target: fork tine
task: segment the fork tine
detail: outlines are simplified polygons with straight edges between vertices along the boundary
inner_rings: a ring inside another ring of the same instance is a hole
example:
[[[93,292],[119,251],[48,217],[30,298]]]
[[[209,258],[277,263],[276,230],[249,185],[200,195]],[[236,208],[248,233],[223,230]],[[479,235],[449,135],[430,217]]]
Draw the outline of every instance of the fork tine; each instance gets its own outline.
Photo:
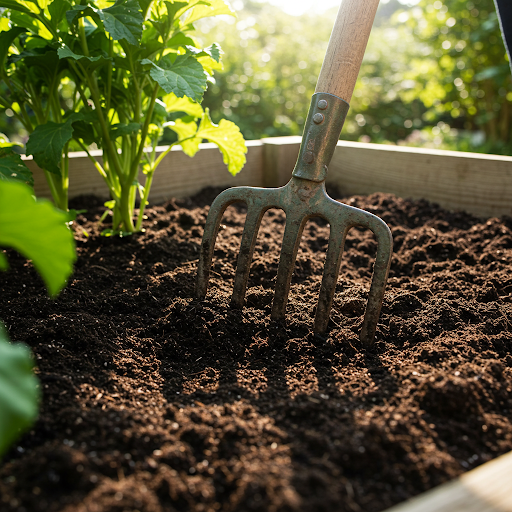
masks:
[[[271,316],[272,320],[279,320],[284,319],[285,315],[286,307],[294,265],[302,233],[308,217],[301,214],[298,216],[291,213],[289,217],[287,215],[285,231],[283,239],[276,283],[276,289],[273,301]]]
[[[341,236],[339,236],[340,227],[331,223],[329,240],[322,281],[315,317],[314,326],[315,333],[324,333],[327,329],[333,299],[338,278],[341,264],[346,236],[349,228],[345,228]]]
[[[376,236],[378,245],[373,274],[366,310],[360,334],[360,340],[367,345],[372,345],[383,301],[386,283],[389,271],[392,255],[393,241],[391,233],[386,224],[382,221],[379,223],[374,221],[370,227]]]
[[[210,208],[205,225],[204,230],[197,270],[196,293],[196,297],[203,298],[206,296],[215,243],[223,215],[228,206],[240,200],[237,194],[237,190],[233,188],[224,191],[215,199]]]
[[[232,306],[242,308],[245,294],[250,270],[250,265],[252,258],[260,224],[266,209],[256,206],[249,208],[246,218],[236,269],[233,292],[231,302]]]

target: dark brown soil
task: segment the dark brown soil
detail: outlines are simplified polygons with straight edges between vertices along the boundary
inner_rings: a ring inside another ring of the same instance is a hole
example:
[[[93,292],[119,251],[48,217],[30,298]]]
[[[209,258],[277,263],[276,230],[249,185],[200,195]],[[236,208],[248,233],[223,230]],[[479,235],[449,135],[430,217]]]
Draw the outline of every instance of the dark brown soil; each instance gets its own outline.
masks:
[[[383,194],[343,199],[380,216],[393,228],[395,251],[375,347],[366,351],[356,337],[364,310],[375,245],[372,233],[353,229],[349,235],[327,338],[313,336],[311,318],[318,292],[329,228],[323,221],[311,221],[306,227],[293,282],[286,325],[274,324],[269,318],[284,218],[280,212],[270,211],[264,219],[252,268],[246,306],[241,313],[228,307],[236,258],[244,217],[243,207],[231,207],[226,214],[217,245],[210,290],[205,302],[193,298],[196,265],[204,221],[213,195],[211,191],[188,201],[175,201],[149,209],[146,233],[120,239],[99,237],[101,203],[89,197],[87,214],[75,222],[79,257],[73,277],[57,301],[50,300],[30,264],[10,251],[11,271],[0,275],[0,313],[13,339],[29,344],[35,353],[43,397],[39,421],[8,453],[0,470],[0,510],[7,512],[314,511],[380,511],[452,478],[512,449],[512,218],[480,220],[464,213],[451,213],[424,201],[410,201]]]

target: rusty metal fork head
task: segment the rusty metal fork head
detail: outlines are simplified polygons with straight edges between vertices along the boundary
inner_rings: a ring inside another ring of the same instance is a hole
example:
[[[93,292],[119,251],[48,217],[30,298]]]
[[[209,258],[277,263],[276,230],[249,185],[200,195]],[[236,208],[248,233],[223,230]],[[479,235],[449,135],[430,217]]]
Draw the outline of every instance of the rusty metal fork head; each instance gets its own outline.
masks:
[[[236,270],[232,300],[232,306],[242,307],[246,290],[251,261],[261,220],[266,211],[272,208],[282,209],[287,214],[271,317],[276,320],[284,319],[287,300],[296,257],[303,229],[307,221],[313,217],[321,217],[330,224],[330,235],[314,325],[315,332],[322,333],[326,331],[339,272],[346,235],[352,227],[359,226],[370,229],[375,233],[378,245],[371,286],[360,337],[364,344],[370,345],[373,341],[383,299],[392,252],[392,239],[390,229],[379,217],[367,212],[335,201],[328,196],[325,190],[325,181],[327,166],[331,159],[348,109],[348,104],[336,96],[323,93],[313,95],[297,163],[288,184],[279,188],[233,187],[222,192],[211,205],[205,227],[198,267],[197,296],[203,298],[206,294],[215,241],[223,214],[227,207],[236,202],[244,202],[247,206],[247,213]]]

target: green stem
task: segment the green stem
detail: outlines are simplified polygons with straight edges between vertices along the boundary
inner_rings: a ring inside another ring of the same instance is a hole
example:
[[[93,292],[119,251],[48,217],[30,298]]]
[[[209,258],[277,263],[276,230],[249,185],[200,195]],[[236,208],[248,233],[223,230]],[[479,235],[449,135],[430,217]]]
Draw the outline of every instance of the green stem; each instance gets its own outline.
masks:
[[[54,174],[44,170],[44,173],[52,195],[56,207],[64,211],[67,211],[67,197],[63,195],[61,183],[55,183],[58,178],[60,182],[60,177]]]
[[[145,145],[145,141],[147,136],[152,115],[154,107],[158,93],[159,84],[155,84],[148,108],[146,114],[145,122],[141,131],[141,134],[138,151],[132,163],[130,171],[130,182],[134,180],[138,173],[139,169],[139,165],[141,160]]]
[[[110,109],[111,92],[112,84],[112,61],[110,61],[108,65],[107,78],[106,104],[106,108],[107,116]],[[114,55],[113,48],[113,39],[109,36],[109,56],[112,60]]]
[[[78,22],[79,30],[79,35],[82,48],[84,55],[88,57],[89,53],[87,41],[85,31],[84,17],[80,17]]]
[[[173,143],[166,148],[166,150],[161,153],[156,160],[152,169],[151,172],[154,172],[161,162],[167,155],[172,149],[175,145],[179,145],[183,143],[184,141],[191,140],[195,138],[195,136],[191,136],[180,140]]]
[[[141,201],[139,213],[136,224],[135,229],[136,232],[141,231],[144,214],[145,208],[148,201],[149,194],[151,187],[153,179],[154,171],[148,173],[145,183],[143,197],[141,197]]]
[[[132,186],[123,186],[122,188],[119,206],[119,212],[122,220],[123,230],[129,232],[133,233],[135,231],[135,227],[133,223],[132,215],[131,200],[131,192]],[[118,204],[116,201],[116,208]]]

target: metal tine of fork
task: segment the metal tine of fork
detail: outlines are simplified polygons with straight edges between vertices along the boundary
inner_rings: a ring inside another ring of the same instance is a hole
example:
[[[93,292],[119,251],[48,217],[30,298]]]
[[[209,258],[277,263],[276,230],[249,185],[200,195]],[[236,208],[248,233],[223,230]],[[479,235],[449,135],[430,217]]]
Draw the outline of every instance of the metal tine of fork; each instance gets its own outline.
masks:
[[[372,280],[368,297],[368,301],[360,334],[360,338],[363,343],[367,345],[371,345],[374,338],[382,304],[391,261],[393,242],[391,233],[386,224],[378,219],[374,219],[370,220],[367,218],[365,223],[367,227],[373,231],[376,237],[378,246],[374,266]]]
[[[314,331],[318,333],[324,333],[327,329],[334,295],[342,260],[344,246],[349,227],[344,227],[330,222],[330,233],[321,286],[318,299],[314,323]]]
[[[257,205],[250,205],[246,217],[237,263],[231,305],[235,307],[242,308],[247,286],[248,279],[250,271],[250,267],[261,221],[267,209]]]
[[[241,187],[226,190],[219,195],[212,204],[205,225],[197,271],[197,280],[196,293],[198,297],[203,298],[206,296],[210,272],[216,240],[223,214],[230,205],[236,202],[240,201],[240,191]]]
[[[290,212],[287,216],[286,221],[285,232],[283,238],[281,253],[279,264],[271,315],[272,320],[280,320],[284,319],[292,275],[294,270],[294,266],[299,245],[304,227],[309,217],[300,212],[297,214]]]

